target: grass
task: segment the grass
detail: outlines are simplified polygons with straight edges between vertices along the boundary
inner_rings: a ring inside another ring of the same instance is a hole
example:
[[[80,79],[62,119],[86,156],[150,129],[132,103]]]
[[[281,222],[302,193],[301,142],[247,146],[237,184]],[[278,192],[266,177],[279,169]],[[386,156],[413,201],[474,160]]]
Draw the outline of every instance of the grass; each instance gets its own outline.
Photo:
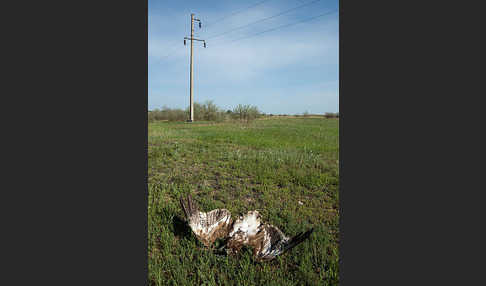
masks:
[[[270,118],[246,124],[234,123],[186,122],[149,122],[148,171],[149,196],[148,217],[148,254],[149,280],[151,285],[338,285],[339,207],[339,141],[339,119],[309,118]],[[247,249],[238,257],[223,257],[215,255],[197,240],[186,224],[178,201],[179,195],[190,193],[204,212],[217,208],[227,208],[234,217],[255,209],[259,210],[264,220],[279,227],[286,235],[291,236],[314,226],[314,232],[308,240],[273,261],[258,264],[252,259],[251,250]]]

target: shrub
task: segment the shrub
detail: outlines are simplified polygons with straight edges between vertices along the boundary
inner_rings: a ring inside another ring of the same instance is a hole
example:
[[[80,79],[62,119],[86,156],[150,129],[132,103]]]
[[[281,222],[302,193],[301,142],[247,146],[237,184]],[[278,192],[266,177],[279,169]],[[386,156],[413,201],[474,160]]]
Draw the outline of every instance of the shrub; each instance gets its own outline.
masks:
[[[207,101],[202,104],[195,102],[193,107],[194,109],[194,121],[213,121],[220,122],[225,121],[231,118],[245,122],[249,122],[264,115],[264,114],[260,112],[256,106],[238,104],[233,110],[225,110],[221,109],[212,101]],[[189,117],[189,106],[185,110],[179,109],[173,109],[163,106],[162,109],[155,109],[148,112],[148,121],[151,122],[159,120],[176,121],[186,121]]]
[[[165,106],[160,110],[158,109],[151,110],[153,111],[149,111],[148,115],[148,119],[150,122],[158,120],[178,121],[182,121],[187,119],[188,115],[187,114],[184,110],[180,109],[171,109]]]
[[[202,104],[198,103],[194,103],[194,120],[199,121],[224,121],[226,118],[225,112],[214,104],[213,101],[207,101]],[[186,110],[186,111],[189,115],[189,106]]]
[[[332,113],[326,112],[324,115],[325,118],[339,118],[339,114],[337,113]]]
[[[241,121],[244,121],[248,123],[253,120],[260,117],[261,113],[260,112],[256,106],[246,105],[239,104],[233,109],[232,116],[233,119],[237,119]]]
[[[207,101],[202,104],[195,102],[193,108],[194,106],[194,121],[214,121],[221,122],[227,119],[229,115],[224,111],[218,107],[211,101]],[[151,122],[159,120],[178,121],[186,121],[189,117],[189,106],[185,110],[179,109],[173,109],[163,106],[162,109],[155,109],[148,112],[148,121]]]

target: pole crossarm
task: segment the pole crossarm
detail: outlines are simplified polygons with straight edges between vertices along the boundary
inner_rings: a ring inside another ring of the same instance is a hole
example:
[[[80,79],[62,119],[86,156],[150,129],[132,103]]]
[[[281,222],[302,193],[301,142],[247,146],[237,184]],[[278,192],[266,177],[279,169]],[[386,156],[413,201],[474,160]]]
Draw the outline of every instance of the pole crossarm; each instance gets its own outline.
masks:
[[[206,40],[193,38],[185,37],[184,38],[184,39],[189,40],[203,41],[203,42]]]

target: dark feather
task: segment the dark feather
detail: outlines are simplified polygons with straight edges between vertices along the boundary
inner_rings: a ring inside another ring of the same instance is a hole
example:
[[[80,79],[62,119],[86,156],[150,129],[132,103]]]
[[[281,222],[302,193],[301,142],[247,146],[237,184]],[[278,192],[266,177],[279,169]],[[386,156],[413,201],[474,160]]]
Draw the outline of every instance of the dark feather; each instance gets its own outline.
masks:
[[[180,202],[185,215],[187,220],[190,220],[191,217],[198,214],[198,208],[197,204],[193,201],[191,195],[189,194],[186,201],[184,199],[182,195],[180,198]]]
[[[287,251],[291,249],[304,241],[309,238],[314,229],[312,227],[311,229],[303,233],[302,232],[291,238],[289,240],[284,246],[283,252],[282,253]]]

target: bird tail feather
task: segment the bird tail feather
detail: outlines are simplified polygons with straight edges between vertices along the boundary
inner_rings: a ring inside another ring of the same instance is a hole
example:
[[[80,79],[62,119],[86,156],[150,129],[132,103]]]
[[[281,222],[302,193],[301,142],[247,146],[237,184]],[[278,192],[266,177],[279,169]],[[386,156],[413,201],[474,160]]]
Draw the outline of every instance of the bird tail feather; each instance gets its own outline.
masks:
[[[191,196],[190,193],[187,197],[187,200],[184,200],[183,196],[180,197],[180,203],[185,215],[188,220],[195,214],[198,212],[198,208],[197,204],[193,201]]]
[[[291,249],[304,241],[309,238],[314,229],[312,227],[311,229],[305,232],[302,232],[289,239],[282,252],[283,253],[290,250]]]

